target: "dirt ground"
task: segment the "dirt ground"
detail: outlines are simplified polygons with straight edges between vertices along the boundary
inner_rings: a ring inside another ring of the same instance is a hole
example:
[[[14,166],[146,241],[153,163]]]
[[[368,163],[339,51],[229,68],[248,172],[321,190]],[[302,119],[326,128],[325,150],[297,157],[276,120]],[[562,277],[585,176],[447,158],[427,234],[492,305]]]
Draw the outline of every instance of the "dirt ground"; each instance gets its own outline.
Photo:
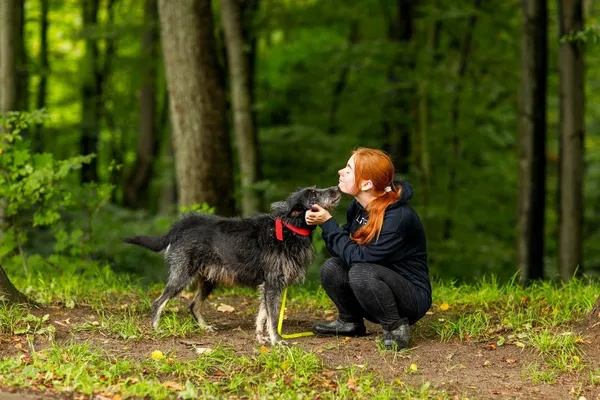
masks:
[[[418,326],[414,331],[410,350],[405,353],[382,352],[377,349],[376,340],[382,335],[381,327],[367,323],[368,336],[360,338],[326,338],[313,336],[287,340],[292,345],[299,346],[320,356],[327,367],[333,370],[353,365],[375,373],[388,381],[397,379],[417,387],[429,381],[432,387],[457,395],[466,395],[470,398],[485,399],[600,399],[600,387],[587,384],[589,372],[561,375],[555,384],[533,383],[526,367],[531,363],[541,363],[540,357],[531,349],[507,345],[500,347],[488,346],[488,341],[461,342],[457,340],[443,343],[438,340],[427,338]],[[126,342],[119,338],[86,332],[72,332],[71,327],[97,318],[90,308],[62,309],[54,306],[34,312],[40,315],[48,313],[56,328],[55,338],[59,342],[71,340],[89,340],[120,358],[140,359],[147,358],[153,350],[160,349],[164,352],[172,352],[181,360],[198,357],[189,342],[206,347],[221,345],[233,348],[238,354],[248,354],[254,352],[257,344],[254,339],[254,316],[252,312],[256,307],[252,298],[217,297],[205,305],[205,318],[217,327],[217,332],[204,334],[200,337],[137,340],[133,342]],[[580,332],[586,340],[582,345],[583,359],[593,370],[600,369],[600,328],[581,328]],[[284,334],[310,330],[311,325],[317,321],[333,317],[331,313],[288,312],[283,327]],[[0,400],[12,400],[62,397],[49,393],[39,393],[13,388],[0,388]],[[15,337],[0,336],[0,357],[14,356],[24,350],[20,349]],[[235,311],[231,313],[218,312],[215,307],[222,302],[235,306]],[[417,364],[417,372],[407,373],[410,364]],[[180,311],[181,317],[185,317],[185,311]]]

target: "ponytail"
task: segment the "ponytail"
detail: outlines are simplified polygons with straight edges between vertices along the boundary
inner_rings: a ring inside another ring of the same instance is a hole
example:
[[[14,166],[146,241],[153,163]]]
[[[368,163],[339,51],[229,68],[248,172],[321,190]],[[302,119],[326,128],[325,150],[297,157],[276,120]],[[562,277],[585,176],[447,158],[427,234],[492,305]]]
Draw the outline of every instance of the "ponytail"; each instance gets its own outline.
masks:
[[[401,192],[401,188],[395,188],[388,192],[384,191],[382,195],[370,202],[367,209],[369,217],[367,223],[363,226],[354,234],[350,238],[359,245],[365,245],[371,242],[375,237],[378,239],[382,229],[385,212],[388,206],[396,202],[400,198]]]

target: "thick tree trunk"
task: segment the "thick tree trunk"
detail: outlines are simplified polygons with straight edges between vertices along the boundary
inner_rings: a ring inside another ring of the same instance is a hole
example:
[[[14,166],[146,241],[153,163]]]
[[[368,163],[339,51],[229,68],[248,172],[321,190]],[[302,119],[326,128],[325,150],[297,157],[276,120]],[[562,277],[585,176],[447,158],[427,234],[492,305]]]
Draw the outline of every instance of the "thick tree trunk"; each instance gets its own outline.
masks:
[[[96,153],[98,146],[100,126],[101,100],[100,92],[102,84],[102,75],[99,66],[99,51],[98,40],[91,31],[97,26],[98,18],[99,0],[83,0],[83,24],[84,30],[90,30],[85,33],[84,78],[82,90],[82,111],[80,147],[80,153],[85,154]],[[97,157],[94,157],[90,163],[82,165],[81,178],[82,183],[96,181],[98,180],[97,161]]]
[[[48,78],[50,71],[48,53],[48,22],[49,0],[41,0],[40,31],[40,50],[39,61],[40,79],[36,99],[36,109],[40,110],[46,107],[47,87]],[[35,127],[34,144],[34,149],[38,152],[42,152],[44,148],[43,126],[40,124]]]
[[[157,105],[157,66],[156,61],[158,57],[158,15],[157,0],[145,0],[145,21],[146,27],[143,34],[142,43],[142,51],[145,62],[145,68],[143,72],[142,85],[140,92],[140,114],[136,161],[127,181],[125,189],[125,205],[136,208],[145,207],[148,203],[148,190],[154,163],[158,152]]]
[[[0,264],[0,300],[4,299],[10,303],[28,303],[29,301],[27,297],[17,289],[15,287],[10,280],[7,275],[2,266]]]
[[[453,212],[457,205],[457,195],[456,191],[458,187],[458,166],[462,153],[461,139],[458,129],[460,113],[460,98],[462,93],[464,82],[464,78],[467,71],[473,37],[473,33],[477,19],[477,15],[471,15],[468,19],[466,31],[465,35],[461,43],[460,56],[457,73],[456,83],[451,103],[451,113],[450,117],[451,123],[451,149],[452,151],[449,172],[448,197],[448,214],[444,222],[443,233],[444,240],[450,239],[452,235],[453,221]],[[480,9],[483,0],[475,0],[474,5],[476,10]]]
[[[17,45],[20,41],[19,34],[18,18],[19,8],[19,0],[2,0],[0,3],[0,115],[16,109],[17,101],[17,68],[18,52]],[[4,297],[10,302],[27,302],[26,297],[13,286],[1,265],[0,266],[0,298]],[[0,238],[1,240],[5,227],[5,199],[0,198]],[[0,134],[2,134],[2,129],[0,126]]]
[[[224,85],[220,74],[215,42],[213,17],[209,0],[180,0],[175,8],[170,0],[159,0],[159,11],[161,30],[161,36],[170,101],[171,118],[178,183],[179,203],[185,206],[205,202],[216,208],[216,212],[221,215],[235,215],[230,142],[226,121],[226,99]]]
[[[547,0],[522,0],[521,37],[521,87],[520,92],[521,100],[519,120],[520,124],[520,146],[519,157],[520,177],[518,223],[518,264],[521,282],[526,283],[531,280],[542,279],[544,274],[544,228],[546,176],[546,111],[547,77]]]
[[[573,277],[576,271],[579,275],[582,271],[583,247],[583,183],[584,127],[584,107],[585,103],[584,84],[584,48],[582,40],[562,42],[559,47],[559,114],[560,125],[559,217],[558,268],[562,280],[566,281]],[[583,23],[582,0],[559,0],[559,33],[561,37],[566,34],[583,31]]]
[[[19,0],[2,0],[0,3],[0,114],[16,109],[17,101],[17,62],[18,56],[17,51],[18,33],[18,26],[15,24],[18,19],[18,10]]]
[[[244,36],[243,23],[240,4],[238,0],[221,0],[221,14],[226,44],[229,72],[234,125],[240,171],[242,216],[250,216],[261,210],[261,192],[257,189],[256,185],[260,178],[260,168],[258,136],[252,115],[253,100],[252,95],[251,63],[253,58],[247,54],[251,50],[249,38]]]

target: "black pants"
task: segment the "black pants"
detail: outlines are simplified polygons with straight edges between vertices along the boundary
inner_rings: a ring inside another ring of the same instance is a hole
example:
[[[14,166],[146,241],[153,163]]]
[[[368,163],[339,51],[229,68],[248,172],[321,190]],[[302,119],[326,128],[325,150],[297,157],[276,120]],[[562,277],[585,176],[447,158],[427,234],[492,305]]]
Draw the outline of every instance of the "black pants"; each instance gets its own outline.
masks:
[[[340,258],[335,257],[327,260],[323,265],[321,271],[321,282],[324,289],[337,307],[339,312],[339,319],[345,322],[362,322],[362,318],[381,325],[384,330],[393,330],[406,320],[412,325],[425,315],[431,304],[429,296],[401,275],[385,267],[376,264],[364,263],[357,263],[348,268]]]

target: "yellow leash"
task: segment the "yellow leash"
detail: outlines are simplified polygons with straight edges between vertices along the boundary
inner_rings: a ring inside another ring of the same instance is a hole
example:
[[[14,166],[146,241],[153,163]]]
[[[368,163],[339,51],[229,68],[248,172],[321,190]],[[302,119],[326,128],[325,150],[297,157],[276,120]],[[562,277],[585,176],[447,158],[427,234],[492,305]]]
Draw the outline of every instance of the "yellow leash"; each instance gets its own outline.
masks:
[[[277,331],[280,336],[285,339],[290,339],[314,335],[314,332],[303,332],[291,334],[282,334],[282,327],[284,318],[285,306],[287,294],[287,287],[283,291],[280,313],[278,322]]]

